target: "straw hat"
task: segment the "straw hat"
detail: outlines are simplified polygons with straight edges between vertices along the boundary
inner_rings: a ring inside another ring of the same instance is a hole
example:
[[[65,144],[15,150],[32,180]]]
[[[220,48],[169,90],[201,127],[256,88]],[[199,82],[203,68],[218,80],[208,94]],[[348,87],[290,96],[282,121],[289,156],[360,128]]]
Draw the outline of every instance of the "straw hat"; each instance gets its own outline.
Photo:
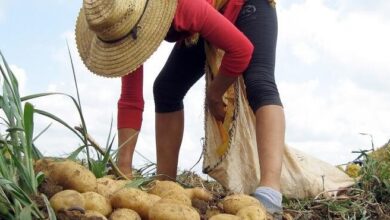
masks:
[[[76,43],[82,60],[89,70],[98,75],[106,77],[120,77],[132,72],[146,61],[158,47],[165,37],[170,27],[176,10],[177,0],[83,0],[83,6],[80,11],[77,21],[76,28]]]

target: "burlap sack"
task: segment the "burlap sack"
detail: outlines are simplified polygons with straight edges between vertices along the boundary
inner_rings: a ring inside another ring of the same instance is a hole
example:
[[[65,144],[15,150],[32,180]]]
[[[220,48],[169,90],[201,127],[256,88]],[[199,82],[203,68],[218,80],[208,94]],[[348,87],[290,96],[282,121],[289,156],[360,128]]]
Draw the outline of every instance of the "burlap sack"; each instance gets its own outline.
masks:
[[[226,188],[231,191],[249,194],[255,190],[260,180],[260,173],[256,141],[255,126],[255,118],[253,113],[248,104],[245,94],[243,80],[241,77],[227,93],[225,99],[228,105],[227,109],[227,117],[224,124],[227,134],[223,134],[223,126],[217,123],[206,107],[205,110],[205,138],[203,168],[203,172],[211,176]],[[327,163],[292,148],[286,146],[284,151],[282,172],[281,179],[282,193],[289,198],[298,198],[313,197],[321,193],[326,196],[329,196],[336,192],[335,190],[353,185],[355,182],[342,171],[335,167]],[[206,78],[210,80],[210,75]],[[229,109],[233,111],[230,114]]]
[[[206,108],[205,113],[205,140],[203,166],[203,171],[215,179],[226,188],[234,192],[252,193],[258,184],[260,179],[259,161],[257,156],[256,137],[254,123],[255,119],[253,113],[249,107],[242,89],[242,78],[234,84],[234,94],[242,94],[240,95],[235,95],[234,100],[235,105],[232,120],[228,129],[228,140],[227,144],[221,153],[221,148],[224,144],[221,136],[221,132],[216,120]]]

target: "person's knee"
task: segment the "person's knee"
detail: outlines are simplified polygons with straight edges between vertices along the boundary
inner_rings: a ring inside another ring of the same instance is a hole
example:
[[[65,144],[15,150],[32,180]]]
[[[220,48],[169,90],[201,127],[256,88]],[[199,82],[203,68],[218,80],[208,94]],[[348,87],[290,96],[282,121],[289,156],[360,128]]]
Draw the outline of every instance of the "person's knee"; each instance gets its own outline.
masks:
[[[184,108],[183,101],[183,99],[179,92],[173,90],[174,86],[170,85],[157,78],[154,83],[153,88],[154,99],[155,105],[155,111],[159,113],[163,113],[172,112],[180,110]]]
[[[260,80],[259,82],[250,84],[251,85],[246,85],[247,96],[249,104],[253,112],[255,112],[261,107],[267,105],[278,105],[282,106],[282,104],[278,90],[276,84],[272,82],[262,81]]]

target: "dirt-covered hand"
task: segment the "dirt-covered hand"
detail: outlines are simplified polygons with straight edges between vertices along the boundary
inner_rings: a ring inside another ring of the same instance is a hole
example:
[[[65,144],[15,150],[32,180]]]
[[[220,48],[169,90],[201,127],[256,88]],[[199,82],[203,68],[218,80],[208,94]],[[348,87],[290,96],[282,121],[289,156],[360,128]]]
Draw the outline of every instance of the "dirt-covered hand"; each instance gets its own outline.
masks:
[[[223,121],[225,116],[225,105],[222,100],[222,97],[217,95],[217,97],[213,92],[209,90],[206,95],[206,102],[210,112],[218,121]]]

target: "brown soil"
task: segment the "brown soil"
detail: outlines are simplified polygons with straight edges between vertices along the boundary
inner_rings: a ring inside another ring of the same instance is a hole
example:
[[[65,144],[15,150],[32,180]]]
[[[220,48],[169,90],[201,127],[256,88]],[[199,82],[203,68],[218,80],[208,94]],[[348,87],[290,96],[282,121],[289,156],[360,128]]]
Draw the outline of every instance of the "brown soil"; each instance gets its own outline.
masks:
[[[39,192],[40,192],[46,195],[48,198],[49,199],[55,194],[63,190],[63,187],[59,185],[58,185],[51,180],[47,178],[45,178],[45,180],[40,184],[38,188]]]

